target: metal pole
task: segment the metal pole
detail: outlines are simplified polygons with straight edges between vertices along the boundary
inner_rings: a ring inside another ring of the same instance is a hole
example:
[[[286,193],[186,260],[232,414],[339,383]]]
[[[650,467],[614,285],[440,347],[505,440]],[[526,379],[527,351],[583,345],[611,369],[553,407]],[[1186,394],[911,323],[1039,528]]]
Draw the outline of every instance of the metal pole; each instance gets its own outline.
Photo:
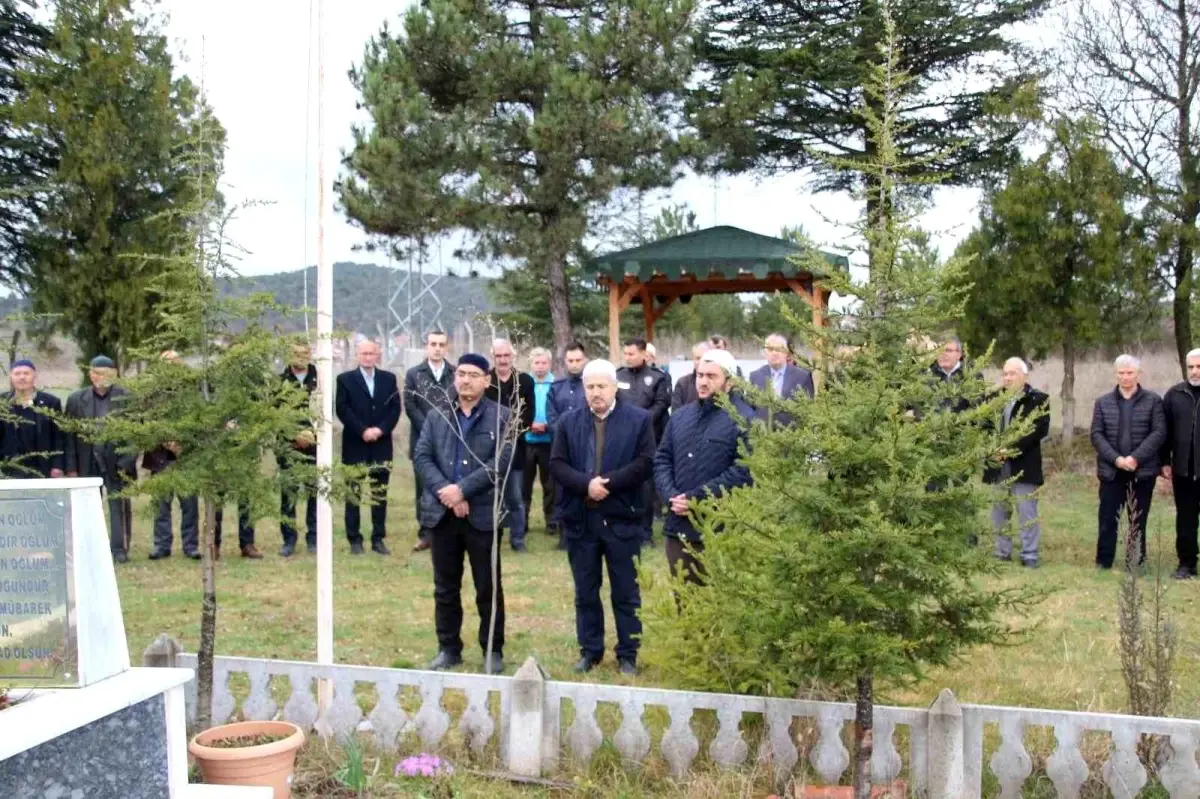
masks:
[[[333,456],[333,418],[334,388],[332,354],[333,310],[333,276],[325,246],[325,224],[327,213],[324,137],[324,87],[323,0],[317,0],[317,148],[318,170],[317,286],[318,384],[320,388],[321,420],[318,438],[317,461],[323,483],[319,492],[317,514],[317,662],[326,666],[334,662],[333,629],[332,510],[328,493]],[[331,731],[325,718],[332,699],[332,683],[328,680],[320,680],[318,688],[318,730],[325,736]]]

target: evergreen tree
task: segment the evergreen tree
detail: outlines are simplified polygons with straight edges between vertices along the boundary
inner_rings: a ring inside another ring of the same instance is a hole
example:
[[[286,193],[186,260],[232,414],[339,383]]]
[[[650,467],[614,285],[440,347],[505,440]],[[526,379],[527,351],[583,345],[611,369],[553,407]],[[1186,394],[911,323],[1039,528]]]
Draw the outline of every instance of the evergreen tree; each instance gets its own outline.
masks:
[[[904,197],[905,164],[894,144],[906,96],[891,38],[868,84],[869,100],[861,110],[876,156],[855,163],[885,214],[864,214],[861,232],[877,258],[866,285],[834,271],[827,286],[852,300],[851,323],[814,328],[809,314],[796,315],[791,324],[828,357],[842,357],[815,399],[781,400],[771,392],[752,392],[754,403],[794,416],[795,425],[774,428],[754,421],[742,456],[754,483],[698,504],[694,511],[706,548],[697,554],[707,574],[700,587],[675,578],[668,591],[658,584],[646,590],[646,657],[676,681],[702,688],[790,697],[816,684],[855,696],[855,797],[869,797],[875,686],[919,678],[926,666],[948,664],[964,647],[1003,641],[1011,631],[1000,615],[1024,610],[1024,597],[982,578],[998,568],[990,553],[971,545],[989,531],[981,513],[996,495],[971,476],[1029,429],[1028,420],[997,430],[1006,395],[993,396],[980,377],[953,383],[928,379],[933,355],[923,343],[940,337],[962,311],[962,293],[947,287],[943,279],[962,268],[956,260],[939,267],[927,258]],[[954,414],[948,406],[961,398],[970,401],[969,409]]]
[[[701,50],[704,79],[689,103],[695,119],[720,154],[716,166],[733,171],[752,169],[766,173],[815,169],[817,191],[844,191],[874,177],[867,171],[843,168],[842,163],[872,163],[878,154],[858,108],[873,101],[863,86],[878,65],[885,14],[893,20],[902,54],[900,66],[910,78],[898,98],[897,113],[904,124],[896,129],[894,145],[902,156],[906,191],[921,191],[929,178],[953,184],[972,184],[985,175],[1001,172],[1016,156],[1015,142],[1026,125],[1021,113],[1033,103],[1038,72],[1010,32],[1012,26],[1037,20],[1051,0],[1001,0],[984,4],[969,1],[883,0],[853,2],[822,0],[714,0],[705,19]]]
[[[977,227],[958,249],[968,265],[962,279],[970,290],[960,332],[973,349],[984,352],[994,340],[998,360],[1015,354],[1038,360],[1059,349],[1065,364],[1061,390],[1064,439],[1072,437],[1075,427],[1075,366],[1080,353],[1096,345],[1128,343],[1156,319],[1158,303],[1154,277],[1154,254],[1140,220],[1128,211],[1134,201],[1135,185],[1096,138],[1091,125],[1059,121],[1043,155],[1013,168],[1005,184],[985,197]]]
[[[641,190],[672,184],[688,141],[680,135],[680,95],[692,69],[692,0],[625,0],[528,3],[515,0],[428,0],[408,10],[399,36],[385,28],[368,46],[362,64],[350,73],[373,124],[354,129],[355,143],[345,160],[347,175],[338,188],[346,213],[370,233],[401,239],[460,227],[476,234],[481,256],[496,255],[524,262],[545,281],[554,343],[559,358],[572,335],[569,257],[584,240],[599,209],[622,187]]]
[[[21,0],[0,0],[0,282],[14,286],[19,251],[23,243],[23,231],[31,222],[46,175],[54,168],[55,155],[46,140],[28,135],[14,122],[13,109],[28,95],[21,73],[35,56],[44,54],[49,33],[45,27],[35,22],[30,15],[32,3]]]
[[[48,52],[35,56],[19,76],[28,94],[10,110],[24,137],[49,142],[59,157],[28,227],[23,232],[24,245],[15,283],[29,295],[33,312],[54,315],[54,328],[71,336],[86,354],[105,352],[120,363],[155,330],[160,295],[156,286],[165,260],[187,245],[189,219],[176,212],[191,205],[197,185],[182,154],[204,118],[209,129],[206,174],[214,175],[223,132],[197,98],[195,87],[184,77],[174,77],[167,42],[152,19],[135,13],[130,0],[56,0]]]

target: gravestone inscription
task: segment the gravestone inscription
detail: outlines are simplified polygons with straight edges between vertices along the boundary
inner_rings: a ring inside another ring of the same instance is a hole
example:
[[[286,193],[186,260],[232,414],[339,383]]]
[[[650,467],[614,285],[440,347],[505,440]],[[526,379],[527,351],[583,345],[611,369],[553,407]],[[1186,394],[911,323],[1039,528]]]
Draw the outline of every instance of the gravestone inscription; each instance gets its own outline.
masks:
[[[17,686],[66,686],[78,684],[78,648],[74,625],[75,590],[68,537],[71,529],[68,491],[50,489],[0,495],[0,682]]]

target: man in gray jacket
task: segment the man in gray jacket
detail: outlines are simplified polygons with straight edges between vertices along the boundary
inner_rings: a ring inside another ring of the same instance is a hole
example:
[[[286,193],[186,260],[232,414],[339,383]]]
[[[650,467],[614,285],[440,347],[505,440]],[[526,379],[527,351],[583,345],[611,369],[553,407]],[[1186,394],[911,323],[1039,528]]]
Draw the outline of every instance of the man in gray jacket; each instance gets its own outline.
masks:
[[[1136,526],[1141,534],[1139,565],[1146,558],[1146,527],[1157,477],[1160,470],[1159,453],[1166,439],[1167,425],[1162,402],[1158,395],[1139,386],[1140,362],[1132,355],[1122,354],[1114,362],[1118,384],[1113,391],[1100,396],[1095,402],[1089,437],[1097,453],[1097,470],[1100,481],[1098,531],[1096,566],[1101,569],[1111,569],[1116,553],[1118,522],[1122,509],[1128,509],[1130,527]]]
[[[435,623],[440,651],[428,667],[437,671],[462,664],[462,617],[461,589],[464,556],[469,559],[480,620],[477,640],[485,654],[484,670],[490,674],[502,673],[505,622],[503,590],[499,578],[499,550],[494,551],[497,559],[497,582],[493,585],[491,569],[495,524],[493,512],[496,489],[512,476],[508,473],[517,429],[510,429],[510,413],[484,396],[490,377],[488,359],[470,352],[459,358],[455,372],[456,400],[449,419],[437,413],[428,416],[412,458],[425,489],[419,500],[420,525],[431,530],[435,594]],[[487,653],[493,591],[497,594],[493,652]]]

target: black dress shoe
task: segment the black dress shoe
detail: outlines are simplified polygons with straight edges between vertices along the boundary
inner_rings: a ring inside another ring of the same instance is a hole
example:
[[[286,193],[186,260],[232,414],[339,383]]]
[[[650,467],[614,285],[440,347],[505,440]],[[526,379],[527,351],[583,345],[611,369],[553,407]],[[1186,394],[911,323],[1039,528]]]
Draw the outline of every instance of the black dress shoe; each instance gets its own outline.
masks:
[[[153,550],[149,555],[149,560],[157,560],[167,558],[171,556],[171,552],[169,550],[165,551],[157,550]]]
[[[201,560],[203,555],[198,551],[189,551],[184,553],[187,558],[195,560]]]
[[[127,553],[123,551],[120,551],[113,554],[113,560],[117,563],[123,564],[128,563],[129,559]]]
[[[618,670],[622,675],[631,676],[635,676],[639,673],[635,661],[628,659],[621,659],[618,663]]]
[[[356,542],[351,544],[350,549],[350,555],[360,555],[364,554],[364,548],[362,542]]]
[[[281,546],[279,553],[280,557],[291,557],[295,552],[295,546],[291,543],[286,543]]]
[[[521,553],[527,553],[527,546],[523,543],[511,543],[511,548],[514,552]]]
[[[314,542],[310,543],[307,543],[306,546],[308,554],[317,554],[317,544]]]
[[[490,675],[498,675],[503,673],[504,669],[503,655],[498,652],[493,652],[490,656],[485,657],[484,666],[484,673]]]
[[[391,554],[391,551],[382,540],[374,541],[371,546],[372,551],[380,555],[387,556]]]
[[[439,671],[449,669],[461,665],[462,661],[461,655],[442,650],[438,654],[428,665],[429,670]]]
[[[573,668],[573,672],[580,674],[587,673],[594,669],[600,662],[600,659],[594,659],[586,656],[581,658]]]

